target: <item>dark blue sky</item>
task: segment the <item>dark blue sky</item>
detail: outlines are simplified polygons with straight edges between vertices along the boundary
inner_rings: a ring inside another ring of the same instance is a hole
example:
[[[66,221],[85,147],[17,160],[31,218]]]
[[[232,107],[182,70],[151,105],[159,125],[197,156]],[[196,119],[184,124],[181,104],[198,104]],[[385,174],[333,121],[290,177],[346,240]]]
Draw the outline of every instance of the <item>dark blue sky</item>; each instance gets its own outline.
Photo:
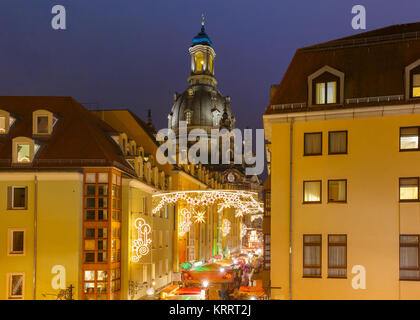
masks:
[[[145,119],[147,108],[152,108],[155,125],[158,129],[167,125],[167,117],[172,105],[174,91],[181,92],[186,88],[189,65],[188,47],[200,28],[201,12],[206,14],[206,30],[211,38],[217,55],[215,69],[220,91],[225,95],[230,95],[238,127],[262,128],[261,117],[268,102],[270,84],[279,82],[297,48],[357,33],[351,26],[351,7],[360,3],[367,9],[367,31],[393,24],[420,21],[420,0],[385,1],[381,0],[214,0],[55,0],[0,0],[0,95],[49,95],[72,96],[80,102],[96,104],[104,108],[128,107]],[[51,7],[56,4],[64,5],[67,10],[67,31],[56,31],[51,28]]]

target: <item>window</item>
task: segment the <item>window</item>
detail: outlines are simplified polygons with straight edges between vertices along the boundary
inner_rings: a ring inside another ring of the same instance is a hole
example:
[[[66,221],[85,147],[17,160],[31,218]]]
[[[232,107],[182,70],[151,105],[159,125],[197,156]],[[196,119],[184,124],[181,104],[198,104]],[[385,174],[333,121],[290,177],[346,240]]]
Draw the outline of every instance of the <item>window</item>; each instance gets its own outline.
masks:
[[[333,81],[329,82],[320,82],[316,83],[316,100],[315,104],[332,104],[336,103],[337,99],[337,82]]]
[[[25,232],[24,230],[16,229],[9,229],[9,255],[23,255],[24,253],[24,244]]]
[[[419,127],[404,127],[400,128],[400,151],[420,150],[419,149]]]
[[[8,133],[10,129],[13,125],[16,119],[10,115],[7,111],[1,110],[0,111],[0,135],[4,135]]]
[[[40,134],[47,134],[49,133],[48,122],[48,116],[37,116],[36,122],[37,124],[37,133]]]
[[[414,98],[420,97],[420,72],[419,74],[413,73],[412,76],[412,88],[411,97]]]
[[[268,270],[271,266],[271,234],[264,234],[264,269]]]
[[[314,181],[304,181],[303,184],[303,189],[304,197],[303,202],[306,203],[321,203],[321,197],[322,191],[321,184],[321,180],[318,180]]]
[[[30,157],[30,144],[17,143],[17,162],[22,163],[24,163],[31,162]]]
[[[328,180],[328,202],[347,202],[347,180]]]
[[[420,274],[419,251],[419,235],[400,235],[400,280],[420,280]]]
[[[12,148],[13,163],[20,163],[24,164],[27,163],[31,163],[34,157],[37,153],[40,148],[40,145],[36,144],[32,139],[24,137],[17,137],[13,139],[13,150]]]
[[[399,190],[400,196],[399,198],[401,202],[418,201],[419,197],[419,180],[418,176],[413,178],[400,178],[399,181]]]
[[[204,67],[204,54],[202,52],[198,52],[195,56],[195,72],[199,72],[203,71]]]
[[[187,110],[185,113],[185,120],[187,125],[190,125],[191,124],[192,116],[192,112],[191,110]]]
[[[24,273],[11,273],[7,275],[8,280],[7,283],[7,293],[8,299],[23,299],[24,297]]]
[[[219,119],[220,111],[219,111],[216,109],[212,111],[213,122],[213,126],[216,127],[219,125]]]
[[[6,117],[4,116],[0,116],[0,134],[6,134],[7,132],[6,121]]]
[[[347,138],[347,131],[333,131],[329,132],[329,142],[328,153],[331,154],[347,154],[347,143],[348,145]]]
[[[26,187],[20,187],[10,186],[12,187],[8,187],[8,209],[11,210],[26,210],[27,208],[28,192],[28,188]]]
[[[322,241],[322,235],[303,235],[303,277],[321,277],[321,263]]]
[[[328,235],[328,278],[347,278],[347,235]]]
[[[265,207],[265,211],[264,209],[265,216],[270,216],[271,214],[271,192],[270,190],[266,190],[264,191]]]
[[[322,132],[318,132],[316,133],[305,133],[304,136],[304,156],[318,155],[322,155]]]

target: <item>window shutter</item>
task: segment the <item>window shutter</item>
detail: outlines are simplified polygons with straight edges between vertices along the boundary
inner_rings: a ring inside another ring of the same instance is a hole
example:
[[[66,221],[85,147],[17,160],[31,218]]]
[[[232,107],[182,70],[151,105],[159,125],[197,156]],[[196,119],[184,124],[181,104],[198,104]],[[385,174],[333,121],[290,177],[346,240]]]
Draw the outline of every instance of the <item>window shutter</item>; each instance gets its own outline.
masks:
[[[29,209],[28,208],[28,187],[25,187],[25,210]]]
[[[8,186],[7,195],[7,209],[10,210],[11,210],[13,206],[12,205],[12,191],[13,191],[11,186]]]

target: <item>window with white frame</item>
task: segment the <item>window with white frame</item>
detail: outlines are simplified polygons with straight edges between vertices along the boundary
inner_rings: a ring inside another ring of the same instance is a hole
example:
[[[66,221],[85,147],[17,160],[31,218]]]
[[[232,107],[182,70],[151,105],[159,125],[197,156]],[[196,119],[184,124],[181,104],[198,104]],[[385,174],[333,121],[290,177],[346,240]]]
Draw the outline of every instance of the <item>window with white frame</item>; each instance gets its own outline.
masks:
[[[24,299],[24,280],[25,276],[24,273],[10,273],[8,274],[7,275],[7,298],[11,300],[16,299]]]
[[[400,130],[400,151],[415,151],[419,150],[419,127],[415,126],[416,127],[401,127]]]
[[[8,208],[9,210],[18,209],[16,210],[23,209],[27,209],[28,195],[28,187],[22,186],[9,186],[8,189]]]
[[[25,244],[24,246],[25,240],[25,230],[21,229],[9,229],[9,255],[24,255],[25,251]]]

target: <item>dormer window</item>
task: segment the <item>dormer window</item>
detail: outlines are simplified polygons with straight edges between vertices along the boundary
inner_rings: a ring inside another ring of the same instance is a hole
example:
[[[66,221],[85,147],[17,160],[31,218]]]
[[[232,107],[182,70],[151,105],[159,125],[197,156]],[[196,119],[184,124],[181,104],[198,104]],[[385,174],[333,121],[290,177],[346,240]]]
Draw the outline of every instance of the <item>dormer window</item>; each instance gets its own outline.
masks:
[[[419,98],[420,96],[420,71],[419,69],[418,73],[412,73],[412,81],[411,79],[412,84],[411,97],[414,98]]]
[[[411,99],[415,99],[420,98],[420,58],[409,65],[405,67],[405,94],[406,100]]]
[[[49,135],[52,133],[53,129],[57,122],[57,118],[50,112],[47,110],[38,110],[33,112],[33,135]]]
[[[344,104],[344,73],[341,72],[333,68],[328,66],[324,66],[324,67],[315,72],[308,77],[308,106],[315,105]]]
[[[36,144],[32,139],[25,137],[17,137],[13,139],[13,149],[12,151],[13,163],[23,164],[32,163],[33,160],[40,148],[40,145]]]
[[[316,105],[332,104],[336,104],[338,99],[337,98],[338,94],[337,89],[338,87],[339,79],[331,73],[325,72],[325,73],[313,80],[313,87],[315,95],[313,103]]]
[[[10,115],[7,111],[1,110],[0,111],[0,135],[4,135],[8,133],[10,129],[13,125],[16,119],[11,116]]]

